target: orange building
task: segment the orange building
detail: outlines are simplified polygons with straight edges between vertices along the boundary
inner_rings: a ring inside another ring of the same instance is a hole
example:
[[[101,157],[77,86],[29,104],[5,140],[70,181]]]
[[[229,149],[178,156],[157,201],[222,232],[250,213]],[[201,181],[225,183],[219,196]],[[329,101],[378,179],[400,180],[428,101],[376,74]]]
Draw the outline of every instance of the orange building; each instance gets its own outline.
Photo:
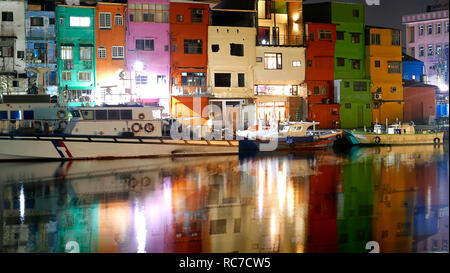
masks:
[[[126,89],[130,83],[125,79],[129,78],[126,74],[125,45],[126,42],[125,37],[126,22],[125,18],[126,4],[114,3],[106,3],[98,2],[96,8],[96,23],[95,27],[96,51],[96,70],[97,86],[96,91],[97,101],[108,103],[121,103],[130,101],[129,94],[126,94]]]
[[[379,123],[384,124],[387,118],[391,124],[403,120],[403,106],[404,102],[403,97],[402,74],[401,30],[376,27],[366,27],[366,71],[372,80],[371,90],[372,98],[372,123]]]
[[[200,117],[203,109],[207,104],[210,92],[206,85],[208,57],[207,58],[208,47],[209,4],[190,2],[170,2],[170,29],[171,51],[171,113],[176,118]],[[196,110],[194,104],[194,97],[200,97],[200,106]],[[201,122],[205,122],[204,118]]]

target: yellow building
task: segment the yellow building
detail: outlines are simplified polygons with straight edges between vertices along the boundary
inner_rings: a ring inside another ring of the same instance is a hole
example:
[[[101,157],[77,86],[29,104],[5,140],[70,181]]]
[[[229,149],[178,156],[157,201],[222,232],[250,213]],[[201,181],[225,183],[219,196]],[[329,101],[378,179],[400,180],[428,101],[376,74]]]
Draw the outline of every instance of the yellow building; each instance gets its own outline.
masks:
[[[371,89],[372,97],[372,123],[378,123],[385,124],[387,118],[390,124],[403,120],[403,108],[404,102],[403,98],[402,73],[401,30],[366,26],[366,70],[372,81]]]

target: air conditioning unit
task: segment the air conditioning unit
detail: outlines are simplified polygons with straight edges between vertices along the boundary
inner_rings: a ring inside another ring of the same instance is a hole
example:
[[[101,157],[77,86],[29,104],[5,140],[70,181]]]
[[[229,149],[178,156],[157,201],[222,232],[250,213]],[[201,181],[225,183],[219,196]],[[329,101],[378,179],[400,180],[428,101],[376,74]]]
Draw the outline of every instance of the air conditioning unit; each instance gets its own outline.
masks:
[[[373,100],[381,100],[382,98],[382,94],[380,93],[373,93],[372,96],[373,96]]]

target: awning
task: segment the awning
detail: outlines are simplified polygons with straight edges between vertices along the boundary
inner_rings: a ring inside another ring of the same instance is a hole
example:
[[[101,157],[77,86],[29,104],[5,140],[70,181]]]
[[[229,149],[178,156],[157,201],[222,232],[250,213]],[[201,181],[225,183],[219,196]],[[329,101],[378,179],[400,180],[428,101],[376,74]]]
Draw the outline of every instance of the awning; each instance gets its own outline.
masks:
[[[62,43],[59,45],[64,46],[69,46],[74,47],[74,44],[72,43]]]

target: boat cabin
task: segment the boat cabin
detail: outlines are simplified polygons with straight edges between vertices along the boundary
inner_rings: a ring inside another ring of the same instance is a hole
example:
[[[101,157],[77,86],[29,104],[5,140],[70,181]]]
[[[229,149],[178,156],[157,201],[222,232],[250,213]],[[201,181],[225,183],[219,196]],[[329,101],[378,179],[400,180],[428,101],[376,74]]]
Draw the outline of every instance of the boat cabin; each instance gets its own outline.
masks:
[[[315,125],[321,124],[318,122],[291,122],[285,125],[280,125],[280,129],[279,134],[280,137],[303,137],[308,135],[308,132],[309,128],[314,127],[315,130]]]
[[[414,126],[410,125],[394,124],[395,125],[390,125],[388,129],[388,134],[415,134],[415,130]]]

